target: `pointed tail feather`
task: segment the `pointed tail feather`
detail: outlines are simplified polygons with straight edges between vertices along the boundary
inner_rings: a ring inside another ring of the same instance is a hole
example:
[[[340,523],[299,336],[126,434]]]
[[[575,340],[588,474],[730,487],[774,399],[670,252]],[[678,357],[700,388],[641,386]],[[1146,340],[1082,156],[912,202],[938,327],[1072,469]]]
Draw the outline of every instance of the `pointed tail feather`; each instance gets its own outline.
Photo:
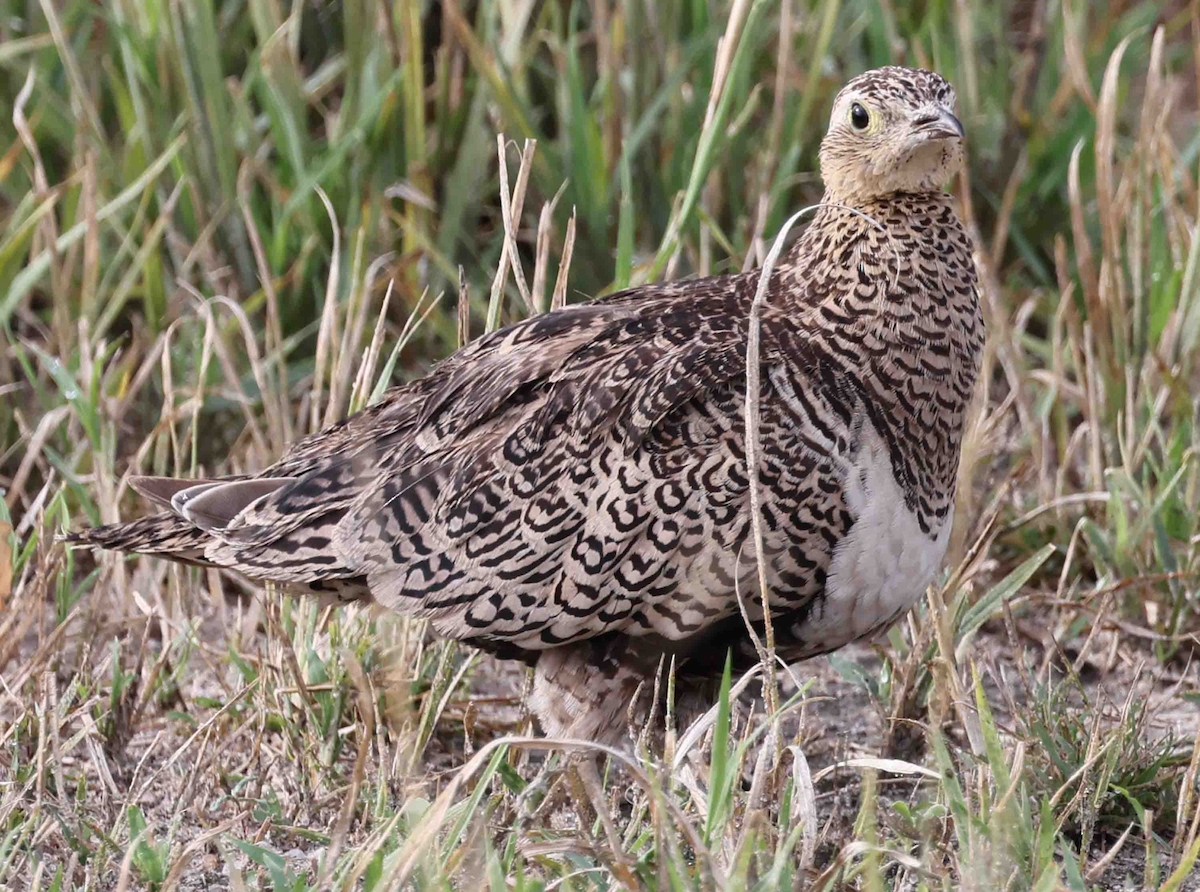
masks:
[[[130,476],[128,483],[141,496],[152,503],[163,508],[174,509],[173,501],[177,495],[186,490],[209,484],[213,484],[219,481],[199,479],[188,479],[158,476]]]
[[[70,533],[62,538],[68,543],[120,551],[160,555],[172,559],[212,566],[204,557],[205,548],[212,540],[210,532],[224,526],[244,507],[259,497],[273,491],[288,482],[292,478],[229,478],[213,480],[144,476],[130,477],[131,487],[149,501],[168,510],[130,522],[113,524]]]
[[[273,581],[294,592],[315,595],[328,602],[341,603],[371,598],[366,579],[322,561],[318,573],[296,559],[302,555],[289,551],[287,542],[276,543],[278,553],[243,555],[234,549],[226,560],[214,553],[215,561],[207,556],[218,542],[222,529],[245,508],[294,480],[289,477],[261,478],[228,478],[216,480],[185,480],[163,477],[131,477],[131,486],[148,500],[169,510],[130,522],[113,524],[69,533],[61,538],[72,545],[152,555],[199,566],[224,568],[261,582]]]
[[[170,512],[163,512],[130,522],[113,524],[72,532],[63,537],[66,542],[76,545],[128,552],[159,555],[171,559],[206,566],[213,566],[204,557],[204,550],[209,538],[206,534],[184,518]]]

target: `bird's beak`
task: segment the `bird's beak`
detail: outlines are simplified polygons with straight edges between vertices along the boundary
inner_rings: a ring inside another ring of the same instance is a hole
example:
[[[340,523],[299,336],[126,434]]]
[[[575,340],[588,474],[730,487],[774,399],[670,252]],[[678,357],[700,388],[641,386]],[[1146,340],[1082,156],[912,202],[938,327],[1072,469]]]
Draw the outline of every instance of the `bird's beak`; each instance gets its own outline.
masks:
[[[960,121],[953,113],[946,109],[939,109],[917,117],[913,122],[917,132],[923,140],[930,141],[952,139],[963,140],[965,136],[965,131]]]

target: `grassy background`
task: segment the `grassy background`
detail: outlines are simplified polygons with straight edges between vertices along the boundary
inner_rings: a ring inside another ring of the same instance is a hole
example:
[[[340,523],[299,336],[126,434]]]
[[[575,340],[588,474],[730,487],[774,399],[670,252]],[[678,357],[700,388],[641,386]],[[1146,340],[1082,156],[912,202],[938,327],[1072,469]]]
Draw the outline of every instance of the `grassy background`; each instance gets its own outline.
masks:
[[[915,4],[820,0],[478,0],[474,2],[267,0],[0,0],[0,540],[0,888],[136,888],[712,888],[1197,888],[1200,577],[1200,247],[1196,241],[1200,8],[1196,3],[941,0]],[[162,562],[65,552],[54,532],[136,513],[125,474],[227,472],[261,467],[288,441],[367,402],[388,381],[415,377],[463,340],[532,311],[640,282],[754,266],[786,216],[820,196],[814,158],[833,94],[850,75],[885,62],[934,66],[957,84],[970,164],[956,189],[977,239],[990,337],[977,415],[966,442],[956,534],[948,573],[882,648],[803,667],[787,720],[723,708],[662,760],[643,754],[599,783],[560,770],[561,752],[505,736],[524,732],[519,672],[425,637],[419,623],[352,610],[334,612]],[[597,815],[578,800],[609,799]],[[819,695],[842,690],[840,711]]]

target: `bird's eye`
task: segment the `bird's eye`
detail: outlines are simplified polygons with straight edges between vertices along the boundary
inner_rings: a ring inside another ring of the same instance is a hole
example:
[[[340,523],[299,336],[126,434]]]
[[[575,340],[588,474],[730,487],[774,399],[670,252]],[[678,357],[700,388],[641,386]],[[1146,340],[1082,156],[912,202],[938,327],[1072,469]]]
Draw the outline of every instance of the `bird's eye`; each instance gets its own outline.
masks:
[[[854,129],[861,131],[866,129],[870,122],[870,116],[867,110],[859,103],[855,102],[850,109],[850,121]]]

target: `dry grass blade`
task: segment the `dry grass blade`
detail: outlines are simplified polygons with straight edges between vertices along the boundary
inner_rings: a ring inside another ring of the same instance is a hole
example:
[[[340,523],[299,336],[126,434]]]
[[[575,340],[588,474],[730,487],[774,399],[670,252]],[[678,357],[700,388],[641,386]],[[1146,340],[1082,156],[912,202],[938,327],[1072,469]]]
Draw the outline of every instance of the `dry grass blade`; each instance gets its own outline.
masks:
[[[332,399],[327,403],[324,414],[321,407],[325,381],[330,374],[333,361],[331,357],[332,347],[338,340],[338,293],[341,257],[341,235],[335,210],[327,195],[318,187],[316,191],[327,214],[332,234],[332,257],[318,331],[313,378],[310,399],[310,429],[317,430],[334,422],[337,409]]]
[[[551,310],[559,309],[566,305],[567,292],[570,270],[576,235],[576,215],[573,208],[566,228],[563,248],[550,306]]]
[[[535,306],[533,312],[544,312],[547,304],[545,291],[551,250],[553,214],[566,188],[565,182],[558,190],[550,201],[543,204],[539,217],[536,238],[534,271],[531,289]],[[563,260],[569,269],[570,252],[564,249]],[[570,234],[573,248],[574,222],[572,217]]]
[[[676,745],[672,763],[672,772],[679,771],[705,735],[716,723],[720,704],[715,704],[703,714],[692,722],[679,739]],[[730,703],[735,702],[762,671],[761,664],[752,667],[742,674],[732,686],[730,692]]]
[[[497,136],[498,147],[500,186],[500,203],[505,236],[502,251],[500,266],[508,263],[527,311],[532,314],[537,310],[526,282],[517,244],[517,225],[522,213],[536,146],[536,140],[526,140],[522,150],[517,179],[510,196],[505,148],[506,142],[502,134]],[[497,288],[503,288],[504,277],[498,274],[495,280]]]
[[[801,855],[797,870],[798,874],[802,875],[812,866],[817,847],[819,814],[817,808],[815,785],[815,779],[811,772],[807,758],[799,746],[790,746],[785,749],[792,756],[794,795],[796,804],[795,817],[803,825]]]
[[[868,757],[858,757],[844,760],[828,766],[813,774],[812,779],[813,784],[817,784],[826,777],[846,768],[856,768],[902,775],[918,776],[934,780],[939,780],[940,776],[938,772],[927,767],[903,760]]]
[[[456,322],[457,322],[457,343],[459,347],[466,345],[471,340],[470,333],[470,292],[469,285],[466,279],[464,270],[460,266],[459,275]]]
[[[265,250],[248,199],[250,187],[250,164],[244,164],[239,171],[238,190],[243,220],[257,269],[266,304],[265,340],[268,354],[276,357],[274,384],[273,390],[262,390],[264,400],[274,398],[277,403],[274,411],[268,413],[268,424],[271,428],[272,444],[278,450],[293,439],[292,414],[287,403],[287,373],[280,305],[274,279],[267,260]]]
[[[744,438],[752,534],[754,542],[757,576],[765,639],[759,653],[764,675],[764,693],[768,715],[777,715],[779,703],[774,632],[769,597],[762,511],[762,495],[759,483],[761,445],[759,436],[761,392],[761,315],[772,273],[785,245],[788,234],[801,217],[813,211],[814,207],[805,207],[791,216],[777,235],[759,273],[756,291],[749,310],[745,359],[746,375],[746,396],[744,404]],[[747,631],[758,640],[747,618]]]

